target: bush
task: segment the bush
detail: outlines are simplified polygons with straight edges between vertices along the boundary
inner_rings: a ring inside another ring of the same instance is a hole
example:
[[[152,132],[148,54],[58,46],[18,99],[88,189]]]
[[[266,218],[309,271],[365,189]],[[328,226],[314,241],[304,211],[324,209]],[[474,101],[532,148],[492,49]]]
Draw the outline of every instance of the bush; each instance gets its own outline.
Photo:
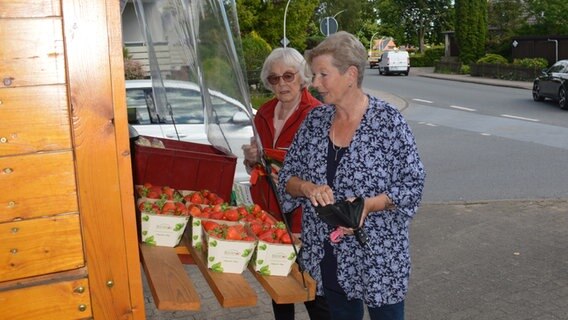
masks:
[[[260,82],[260,72],[265,59],[270,53],[272,49],[268,43],[261,37],[257,33],[253,31],[242,38],[243,53],[247,71],[247,78],[250,85],[258,85]]]
[[[424,55],[428,64],[428,66],[434,66],[437,61],[441,60],[445,53],[445,49],[442,45],[442,47],[438,46],[439,47],[434,47],[426,49]]]
[[[463,64],[465,65],[461,65],[459,72],[461,74],[470,74],[471,69],[469,65]]]
[[[141,62],[134,60],[129,59],[125,59],[124,61],[124,65],[125,79],[127,80],[140,79],[144,79],[145,75],[142,66]]]
[[[519,65],[524,67],[533,68],[539,70],[543,69],[548,67],[548,63],[547,59],[543,58],[524,58],[522,59],[514,59],[513,64],[515,65]]]
[[[424,55],[417,53],[410,56],[410,63],[411,67],[433,67],[441,58],[444,54],[444,47],[435,47],[426,49]]]
[[[508,64],[508,60],[504,57],[498,54],[486,54],[485,56],[479,59],[476,63],[479,64]]]
[[[410,57],[410,66],[413,67],[427,67],[428,65],[427,59],[422,55],[418,54],[416,54],[411,56]]]

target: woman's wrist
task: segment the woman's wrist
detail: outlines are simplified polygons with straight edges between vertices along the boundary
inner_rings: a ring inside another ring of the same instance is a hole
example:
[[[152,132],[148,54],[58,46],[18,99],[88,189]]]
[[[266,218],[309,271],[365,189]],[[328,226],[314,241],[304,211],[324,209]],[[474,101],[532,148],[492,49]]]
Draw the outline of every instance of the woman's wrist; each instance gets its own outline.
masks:
[[[309,183],[309,182],[304,180],[300,180],[299,187],[298,186],[300,194],[304,197],[308,197],[307,194],[306,190],[305,192],[305,188]]]
[[[379,195],[371,198],[367,198],[364,205],[368,206],[368,210],[369,212],[387,210],[393,209],[394,205],[391,200],[386,193],[383,193]]]

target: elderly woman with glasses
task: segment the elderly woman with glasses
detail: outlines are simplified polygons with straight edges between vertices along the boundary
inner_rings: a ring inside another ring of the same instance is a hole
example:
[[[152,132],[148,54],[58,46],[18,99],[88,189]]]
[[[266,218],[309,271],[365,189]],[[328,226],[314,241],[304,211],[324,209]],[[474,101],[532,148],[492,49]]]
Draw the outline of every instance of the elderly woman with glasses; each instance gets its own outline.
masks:
[[[308,92],[311,77],[307,72],[305,58],[294,48],[277,48],[272,51],[265,61],[261,73],[261,77],[264,86],[274,94],[273,98],[262,105],[255,116],[254,123],[258,133],[259,139],[264,149],[273,149],[285,152],[292,142],[297,130],[309,111],[322,104]],[[268,179],[258,178],[251,182],[251,192],[254,202],[261,205],[264,209],[275,215],[278,219],[282,220],[282,214],[277,199]],[[250,172],[259,166],[260,158],[259,150],[255,140],[251,138],[251,144],[242,146],[245,158],[244,164]],[[326,302],[322,297],[317,297],[315,301],[306,302],[306,307],[311,319],[329,319]],[[294,304],[277,304],[273,301],[275,319],[294,319]],[[290,213],[286,213],[293,233],[300,233],[301,227],[301,209],[299,208]]]

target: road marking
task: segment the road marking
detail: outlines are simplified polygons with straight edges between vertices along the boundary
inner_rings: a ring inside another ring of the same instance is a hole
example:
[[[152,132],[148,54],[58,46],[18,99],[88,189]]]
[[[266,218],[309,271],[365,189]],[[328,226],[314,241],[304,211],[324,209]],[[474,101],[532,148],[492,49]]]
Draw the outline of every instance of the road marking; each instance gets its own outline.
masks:
[[[433,103],[432,101],[421,99],[413,98],[415,99],[411,99],[414,101],[428,103]]]
[[[438,127],[438,125],[428,122],[427,122],[419,121],[421,122],[417,122],[422,125],[434,127]]]
[[[478,110],[475,109],[464,107],[454,105],[450,105],[450,108],[458,109],[460,110],[473,112]]]
[[[487,133],[481,133],[481,135],[486,136],[491,136],[491,134]]]
[[[483,115],[479,113],[461,111],[448,108],[442,108],[431,105],[424,105],[417,104],[406,109],[404,115],[407,121],[412,121],[426,123],[433,123],[440,127],[446,127],[473,132],[477,134],[488,133],[495,137],[500,137],[517,141],[535,143],[541,145],[568,150],[568,139],[559,138],[568,136],[568,128],[536,122],[503,117],[498,113],[494,115]]]
[[[501,116],[509,118],[513,118],[514,119],[530,121],[534,122],[538,122],[541,120],[536,119],[523,117],[510,115],[504,114],[501,115]]]

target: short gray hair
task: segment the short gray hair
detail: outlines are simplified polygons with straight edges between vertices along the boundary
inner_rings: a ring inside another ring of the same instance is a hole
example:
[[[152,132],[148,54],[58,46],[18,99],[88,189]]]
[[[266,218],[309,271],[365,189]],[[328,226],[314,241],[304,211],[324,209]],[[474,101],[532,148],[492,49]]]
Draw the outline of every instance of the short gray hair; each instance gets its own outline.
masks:
[[[309,51],[306,56],[307,63],[311,65],[314,58],[319,56],[329,54],[333,59],[333,64],[342,74],[351,66],[355,66],[358,71],[358,78],[357,83],[358,87],[361,87],[363,81],[364,73],[368,60],[368,52],[361,42],[353,35],[344,31],[340,31],[329,36],[314,48]]]
[[[272,87],[267,80],[267,78],[274,63],[280,62],[287,66],[296,70],[301,79],[301,84],[302,88],[310,86],[311,80],[311,76],[309,76],[309,71],[306,67],[306,62],[303,56],[296,49],[287,47],[288,48],[277,48],[273,50],[265,60],[261,72],[260,76],[263,84],[266,89],[273,91]]]

